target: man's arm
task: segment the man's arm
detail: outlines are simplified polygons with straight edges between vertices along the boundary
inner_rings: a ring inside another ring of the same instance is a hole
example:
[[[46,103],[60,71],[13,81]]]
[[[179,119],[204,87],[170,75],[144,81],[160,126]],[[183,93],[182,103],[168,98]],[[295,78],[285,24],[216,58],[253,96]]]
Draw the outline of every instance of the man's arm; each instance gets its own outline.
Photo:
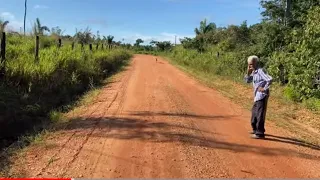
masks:
[[[258,72],[263,79],[264,81],[265,79],[266,83],[264,87],[263,86],[263,91],[267,91],[269,89],[273,79],[272,78],[271,76],[267,74],[267,72],[263,69],[259,69],[259,70]]]
[[[254,70],[250,68],[248,64],[247,70],[247,74],[245,76],[245,82],[247,83],[251,83],[253,80],[252,71]]]
[[[253,76],[251,75],[245,75],[245,82],[247,83],[251,83],[253,80]]]

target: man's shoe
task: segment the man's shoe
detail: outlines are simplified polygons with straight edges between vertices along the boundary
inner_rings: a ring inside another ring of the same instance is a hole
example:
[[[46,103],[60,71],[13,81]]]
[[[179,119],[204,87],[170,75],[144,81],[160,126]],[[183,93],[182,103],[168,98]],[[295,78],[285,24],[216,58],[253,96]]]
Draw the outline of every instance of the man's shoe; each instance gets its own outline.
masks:
[[[265,137],[266,136],[262,135],[253,134],[251,137],[251,138],[256,139],[264,139]]]

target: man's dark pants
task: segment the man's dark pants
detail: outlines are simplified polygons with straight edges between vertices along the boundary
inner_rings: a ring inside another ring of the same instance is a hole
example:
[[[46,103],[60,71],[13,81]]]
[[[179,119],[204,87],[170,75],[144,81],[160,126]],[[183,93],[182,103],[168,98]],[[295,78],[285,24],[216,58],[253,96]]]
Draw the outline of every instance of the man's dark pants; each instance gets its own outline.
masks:
[[[252,111],[251,125],[253,129],[253,132],[258,136],[264,136],[265,130],[265,120],[266,112],[267,108],[268,96],[267,96],[261,100],[255,102],[253,106]]]

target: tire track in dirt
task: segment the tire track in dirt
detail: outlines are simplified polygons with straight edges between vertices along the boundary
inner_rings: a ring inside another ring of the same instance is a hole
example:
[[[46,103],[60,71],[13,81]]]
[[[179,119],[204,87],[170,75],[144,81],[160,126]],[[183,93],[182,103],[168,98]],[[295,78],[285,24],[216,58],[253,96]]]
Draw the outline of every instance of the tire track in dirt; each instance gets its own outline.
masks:
[[[99,119],[92,124],[92,128],[89,132],[85,134],[84,132],[88,132],[80,128],[74,130],[71,128],[74,132],[55,154],[52,156],[46,166],[42,168],[40,172],[36,174],[36,178],[38,176],[44,176],[52,174],[49,171],[49,174],[45,172],[49,167],[50,166],[57,167],[55,168],[59,168],[62,166],[58,166],[59,162],[52,163],[50,160],[53,159],[58,159],[60,158],[56,158],[59,154],[63,154],[63,150],[65,149],[67,144],[70,146],[70,141],[76,136],[84,139],[76,142],[78,143],[76,144],[81,145],[79,147],[75,148],[74,153],[71,157],[73,158],[67,162],[63,162],[63,165],[67,167],[63,169],[68,169],[69,166],[74,162],[88,140],[95,130],[99,123]],[[79,121],[85,121],[93,117],[97,117],[97,116],[101,118],[114,103],[116,100],[118,96],[119,92],[113,92],[113,95],[105,92],[108,92],[109,87],[106,87],[100,94],[98,99],[106,99],[103,101],[99,101],[96,103],[87,108],[86,111],[76,118],[80,118],[83,119]],[[126,83],[126,81],[122,82],[123,81],[119,81],[120,86],[118,88],[116,84],[112,84],[111,87],[113,87],[116,89],[125,89],[124,87]],[[75,126],[75,124],[71,122],[71,123],[67,125],[66,129],[70,128],[68,127]],[[63,173],[59,173],[59,176],[63,176],[65,173],[64,171]],[[129,75],[125,75],[127,76],[123,79],[129,79]],[[57,171],[53,169],[49,170],[52,172]],[[100,109],[105,109],[102,111],[98,109]],[[125,92],[121,93],[125,95]],[[103,107],[107,107],[108,108],[103,108]],[[111,101],[109,100],[107,99],[111,99]]]
[[[69,170],[71,166],[76,160],[78,156],[89,139],[96,130],[101,126],[101,122],[106,116],[107,113],[111,117],[121,113],[123,105],[123,101],[125,100],[127,85],[131,75],[134,70],[135,69],[129,69],[125,74],[123,79],[122,77],[120,82],[121,82],[119,87],[113,87],[118,90],[109,104],[106,103],[104,106],[100,107],[102,110],[102,115],[93,117],[97,119],[97,122],[91,132],[86,138],[82,145],[77,151],[74,158],[69,162],[66,169],[60,176],[65,177]],[[96,169],[97,165],[97,163],[100,159],[103,153],[99,153],[96,163],[93,164],[94,168],[92,169],[90,175]],[[110,128],[106,128],[105,130],[100,129],[99,128],[97,133],[102,133],[102,132],[106,134],[110,131]],[[92,142],[91,142],[90,146],[99,147],[98,143]],[[103,141],[102,146],[100,149],[103,150],[106,144],[106,141]],[[81,177],[84,174],[80,174]],[[91,116],[87,119],[92,118]],[[132,67],[134,67],[133,64]]]

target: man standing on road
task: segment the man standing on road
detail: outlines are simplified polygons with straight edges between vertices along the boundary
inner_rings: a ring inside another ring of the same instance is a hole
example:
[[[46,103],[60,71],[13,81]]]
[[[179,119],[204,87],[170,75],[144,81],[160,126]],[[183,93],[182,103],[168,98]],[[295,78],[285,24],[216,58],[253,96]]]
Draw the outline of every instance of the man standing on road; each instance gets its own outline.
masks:
[[[254,104],[252,110],[251,124],[253,131],[251,132],[252,136],[252,138],[258,139],[262,139],[266,136],[264,135],[265,131],[265,119],[267,107],[267,104],[269,96],[269,88],[272,81],[272,77],[267,74],[265,70],[259,67],[258,64],[259,58],[256,56],[250,56],[248,59],[248,66],[247,73],[245,76],[245,80],[248,84],[249,83],[253,82],[254,94]]]

